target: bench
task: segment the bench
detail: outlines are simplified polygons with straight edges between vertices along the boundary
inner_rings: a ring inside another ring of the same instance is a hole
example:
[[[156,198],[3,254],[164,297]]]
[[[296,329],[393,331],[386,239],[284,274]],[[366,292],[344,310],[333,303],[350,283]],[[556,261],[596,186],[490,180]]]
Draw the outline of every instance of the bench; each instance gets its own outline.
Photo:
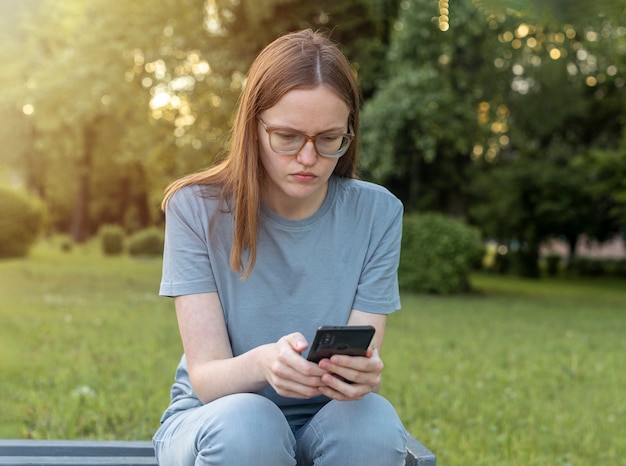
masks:
[[[10,466],[100,466],[104,465],[127,466],[134,466],[157,465],[151,441],[101,441],[79,440],[0,440],[0,465]],[[407,451],[406,466],[435,466],[436,462],[435,455],[410,435],[407,440]]]

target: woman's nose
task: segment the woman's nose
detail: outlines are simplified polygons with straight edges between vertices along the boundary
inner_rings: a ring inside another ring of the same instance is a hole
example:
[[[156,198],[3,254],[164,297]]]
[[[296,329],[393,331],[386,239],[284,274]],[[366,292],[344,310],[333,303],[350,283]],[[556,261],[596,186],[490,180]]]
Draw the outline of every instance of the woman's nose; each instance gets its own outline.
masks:
[[[303,147],[300,150],[297,155],[297,159],[302,165],[309,166],[314,164],[317,160],[318,155],[315,147],[313,141],[307,141]]]

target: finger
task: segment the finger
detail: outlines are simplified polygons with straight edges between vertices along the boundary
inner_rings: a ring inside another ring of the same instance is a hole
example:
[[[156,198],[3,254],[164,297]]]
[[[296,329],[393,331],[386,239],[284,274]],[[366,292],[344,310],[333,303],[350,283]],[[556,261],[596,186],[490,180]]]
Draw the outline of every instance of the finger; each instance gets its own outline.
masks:
[[[296,352],[301,353],[308,348],[309,345],[305,337],[299,332],[294,332],[294,333],[287,335],[283,337]]]
[[[306,341],[302,335],[298,333],[294,333],[286,336],[280,339],[277,345],[276,359],[270,364],[269,369],[271,374],[271,378],[270,382],[275,388],[280,386],[288,390],[293,390],[289,386],[281,385],[281,381],[289,382],[308,387],[316,387],[321,385],[320,377],[326,373],[316,364],[306,360],[302,355],[295,350],[294,347],[299,348],[306,347]]]
[[[363,358],[357,358],[343,357],[336,359],[334,355],[330,360],[327,359],[320,361],[320,367],[325,370],[342,378],[352,383],[367,385],[372,389],[381,383],[381,375],[383,367],[382,361]]]
[[[325,372],[315,375],[307,375],[279,359],[270,366],[268,381],[279,395],[301,398],[309,398],[320,394],[318,387],[323,384],[321,380],[321,376]],[[296,354],[297,359],[304,359],[299,356]],[[321,370],[314,365],[313,369]]]
[[[335,355],[328,359],[320,361],[319,366],[329,372],[336,373],[348,378],[347,375],[356,373],[371,374],[380,374],[385,366],[379,358],[367,358],[361,357],[339,356]]]
[[[292,344],[299,344],[297,338],[290,339],[291,335],[284,338],[284,341],[279,341],[281,348],[278,352],[277,360],[274,369],[278,370],[282,365],[286,366],[296,372],[298,376],[307,377],[316,377],[317,379],[312,382],[309,380],[304,380],[303,382],[311,385],[315,384],[319,385],[319,377],[328,372],[319,367],[318,364],[309,361],[293,348]],[[284,376],[297,378],[295,374],[291,373]]]
[[[329,374],[322,377],[322,381],[324,385],[319,387],[319,391],[327,397],[340,401],[358,400],[372,391],[370,386],[358,384],[352,384],[342,380],[335,376]]]
[[[305,359],[298,355],[296,358],[281,357],[271,366],[271,371],[275,379],[289,380],[305,386],[317,387],[322,384],[321,379],[327,372],[320,368],[315,364]]]
[[[382,371],[384,365],[380,357],[377,349],[369,350],[371,355],[365,357],[341,355],[333,355],[330,359],[330,363],[335,366],[349,367],[359,371],[368,372]]]
[[[286,379],[278,379],[273,387],[278,394],[285,397],[307,399],[321,395],[321,391],[319,390],[319,386],[313,386],[305,385]]]

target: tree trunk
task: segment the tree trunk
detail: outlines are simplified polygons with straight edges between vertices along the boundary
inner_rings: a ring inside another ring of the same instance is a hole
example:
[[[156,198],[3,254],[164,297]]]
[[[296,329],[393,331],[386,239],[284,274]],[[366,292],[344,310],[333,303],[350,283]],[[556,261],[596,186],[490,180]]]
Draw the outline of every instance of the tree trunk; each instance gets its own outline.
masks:
[[[520,249],[518,253],[518,268],[520,276],[530,278],[540,278],[540,272],[538,263],[539,257],[539,244],[530,243]]]
[[[152,223],[150,208],[147,178],[145,167],[140,163],[136,163],[134,169],[135,176],[137,177],[137,181],[135,187],[137,191],[134,194],[134,199],[137,215],[137,221],[142,229],[149,227]]]
[[[27,189],[31,192],[35,193],[45,204],[46,200],[46,177],[47,165],[46,154],[36,149],[34,142],[23,152],[24,168]],[[38,135],[35,126],[31,127],[29,136],[31,141],[37,141]]]
[[[576,250],[576,246],[578,238],[578,235],[566,235],[566,241],[568,249],[568,257],[566,263],[566,268],[569,269],[572,263],[575,259]]]
[[[74,241],[78,243],[85,241],[89,234],[89,208],[91,192],[91,174],[93,154],[97,136],[96,132],[97,124],[99,119],[95,119],[91,124],[84,127],[83,132],[83,151],[80,159],[79,182],[76,202],[72,220],[70,234]]]
[[[446,193],[447,201],[447,212],[451,215],[458,218],[465,219],[467,210],[466,205],[466,200],[462,193],[457,190],[451,190]]]

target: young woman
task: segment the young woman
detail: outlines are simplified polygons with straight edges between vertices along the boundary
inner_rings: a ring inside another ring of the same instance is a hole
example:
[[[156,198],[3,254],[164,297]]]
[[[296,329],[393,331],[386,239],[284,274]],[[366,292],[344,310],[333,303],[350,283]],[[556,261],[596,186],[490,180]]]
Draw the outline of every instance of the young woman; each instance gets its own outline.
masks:
[[[177,180],[168,188],[163,203],[166,213],[166,241],[160,294],[173,297],[184,351],[171,392],[171,403],[153,440],[160,465],[197,465],[328,466],[349,465],[393,466],[405,464],[405,430],[391,404],[378,394],[383,366],[380,355],[387,315],[400,307],[397,279],[403,209],[400,201],[382,187],[356,180],[359,95],[351,67],[337,46],[321,34],[307,30],[286,35],[267,46],[253,62],[234,122],[230,153],[224,161],[206,171]],[[317,327],[324,325],[373,325],[377,331],[365,357],[335,356],[315,364],[304,358]]]

